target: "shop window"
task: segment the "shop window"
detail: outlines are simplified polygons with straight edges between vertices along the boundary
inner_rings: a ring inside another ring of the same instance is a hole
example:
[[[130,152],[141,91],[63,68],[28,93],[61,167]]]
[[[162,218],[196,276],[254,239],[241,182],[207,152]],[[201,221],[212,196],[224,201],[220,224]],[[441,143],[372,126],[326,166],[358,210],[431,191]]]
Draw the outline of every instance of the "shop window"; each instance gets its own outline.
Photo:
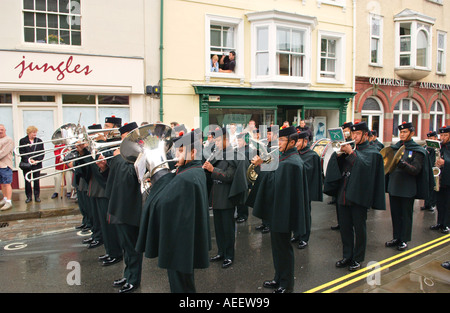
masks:
[[[399,133],[398,126],[404,122],[412,122],[415,129],[415,137],[412,138],[418,139],[418,135],[420,134],[421,120],[421,113],[419,107],[415,101],[411,99],[406,98],[402,99],[395,105],[393,113],[394,113],[393,124],[393,139],[398,138]]]
[[[4,93],[0,93],[0,104],[2,104],[6,103],[11,104],[12,102],[12,95],[10,94]]]
[[[383,44],[382,40],[383,22],[382,17],[372,15],[370,21],[371,19],[370,32],[370,64],[374,66],[382,66],[382,54],[383,48],[382,50]]]
[[[320,51],[319,66],[319,75],[318,82],[329,83],[343,83],[345,75],[345,34],[340,34],[328,32],[319,32],[319,47]]]
[[[243,23],[241,19],[210,15],[206,15],[206,53],[207,57],[205,61],[205,71],[207,79],[212,76],[217,77],[229,77],[234,78],[238,76],[243,76],[243,70],[242,63],[244,59],[243,52]]]
[[[446,51],[447,35],[445,32],[439,31],[437,33],[437,65],[436,72],[439,74],[445,74],[446,72]]]
[[[81,0],[23,0],[24,41],[34,43],[81,46]]]
[[[55,101],[55,96],[51,95],[20,95],[19,98],[20,102],[50,102],[54,103]]]
[[[438,100],[437,100],[433,102],[433,103],[430,110],[430,124],[429,131],[438,131],[438,129],[444,125],[445,121],[445,110],[442,101]]]

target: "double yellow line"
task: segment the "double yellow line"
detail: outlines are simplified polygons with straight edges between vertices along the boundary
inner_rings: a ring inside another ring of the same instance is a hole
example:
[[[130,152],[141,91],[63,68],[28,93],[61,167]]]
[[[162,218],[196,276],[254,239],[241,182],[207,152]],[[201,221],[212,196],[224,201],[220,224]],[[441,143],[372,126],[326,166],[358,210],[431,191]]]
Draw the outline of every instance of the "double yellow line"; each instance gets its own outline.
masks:
[[[304,292],[307,293],[313,293],[323,289],[322,293],[330,293],[340,289],[344,287],[354,283],[367,277],[383,270],[387,268],[395,265],[443,244],[450,242],[450,234],[448,234],[406,251],[361,269],[352,273],[329,282]],[[344,282],[336,286],[326,289],[327,288],[341,282]],[[380,266],[388,262],[392,262],[384,266]],[[355,276],[357,277],[350,279]]]

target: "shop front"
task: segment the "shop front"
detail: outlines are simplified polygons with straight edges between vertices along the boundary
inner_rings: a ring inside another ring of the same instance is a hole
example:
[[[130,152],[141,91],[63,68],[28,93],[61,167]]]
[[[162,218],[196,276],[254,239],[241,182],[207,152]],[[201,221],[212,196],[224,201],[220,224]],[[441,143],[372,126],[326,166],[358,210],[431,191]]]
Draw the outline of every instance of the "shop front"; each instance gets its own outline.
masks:
[[[0,51],[0,123],[5,125],[7,132],[17,146],[20,139],[26,136],[26,130],[28,126],[35,126],[38,130],[37,137],[45,141],[50,140],[55,131],[61,126],[68,123],[79,124],[86,127],[94,123],[103,124],[105,116],[115,115],[122,118],[124,123],[142,118],[145,105],[143,74],[143,60],[138,58],[125,58],[59,53],[48,53],[21,51]],[[17,188],[22,188],[24,184],[22,174],[18,167],[21,158],[15,156],[14,161],[15,180],[13,185]],[[42,166],[50,166],[54,164],[53,151],[48,151]],[[50,177],[42,180],[41,186],[50,186],[54,184],[54,179]],[[51,149],[55,146],[50,142],[45,144],[45,149]],[[47,173],[54,172],[52,168],[45,171]]]
[[[300,120],[305,120],[308,126],[312,129],[315,140],[326,137],[328,128],[338,127],[348,120],[347,109],[349,102],[355,93],[350,92],[340,92],[288,89],[231,87],[195,85],[194,89],[199,98],[201,126],[203,130],[209,125],[217,125],[223,127],[235,123],[238,132],[244,129],[250,120],[255,121],[256,128],[262,125],[282,125],[286,120],[291,126],[299,125]]]
[[[427,138],[426,134],[430,131],[436,130],[440,127],[450,122],[450,85],[437,83],[414,81],[409,81],[401,79],[366,77],[356,77],[355,86],[355,90],[357,93],[355,97],[355,120],[364,120],[368,123],[370,128],[378,131],[380,141],[387,143],[398,141],[398,125],[404,122],[412,122],[416,130],[415,140],[423,140]]]

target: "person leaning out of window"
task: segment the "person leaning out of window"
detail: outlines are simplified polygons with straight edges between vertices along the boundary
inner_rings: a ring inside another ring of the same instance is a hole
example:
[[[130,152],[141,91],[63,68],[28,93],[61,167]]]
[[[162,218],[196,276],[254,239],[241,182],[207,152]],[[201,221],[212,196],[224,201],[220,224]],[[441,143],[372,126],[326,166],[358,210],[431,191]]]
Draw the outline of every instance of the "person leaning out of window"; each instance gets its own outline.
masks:
[[[21,161],[19,167],[23,170],[24,179],[29,171],[34,171],[31,177],[34,178],[38,178],[40,174],[40,171],[35,171],[35,170],[42,168],[42,161],[45,155],[40,153],[44,150],[44,145],[42,142],[42,140],[36,137],[38,129],[34,126],[29,126],[26,131],[28,136],[23,137],[19,142],[20,147],[19,152],[21,156]],[[28,182],[25,178],[25,192],[27,198],[25,202],[27,203],[31,202],[32,198],[33,190],[32,192],[31,182]],[[39,179],[36,179],[33,186],[34,190],[35,201],[40,203],[40,186]]]
[[[226,73],[234,73],[236,64],[236,55],[235,51],[230,51],[227,59],[225,55],[222,55],[221,59],[220,60],[220,65],[219,72]]]

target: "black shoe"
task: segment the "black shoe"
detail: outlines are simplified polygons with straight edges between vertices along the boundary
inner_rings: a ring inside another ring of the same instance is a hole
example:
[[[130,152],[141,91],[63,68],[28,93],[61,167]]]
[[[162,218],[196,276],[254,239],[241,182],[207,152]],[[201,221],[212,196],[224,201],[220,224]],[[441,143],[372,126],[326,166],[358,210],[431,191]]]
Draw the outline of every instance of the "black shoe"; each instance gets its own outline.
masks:
[[[276,289],[272,292],[275,293],[292,293],[292,290],[282,287],[280,287]]]
[[[113,285],[115,287],[122,287],[125,283],[126,285],[126,280],[127,280],[126,278],[122,278],[120,279],[114,280]]]
[[[299,240],[299,237],[292,237],[290,240],[291,243],[294,243],[299,242],[300,238]]]
[[[430,229],[433,230],[437,230],[441,229],[442,225],[440,224],[437,224],[430,226]]]
[[[352,261],[350,265],[348,267],[349,271],[355,271],[361,268],[361,266],[359,262],[353,261]]]
[[[222,268],[226,268],[230,267],[233,263],[234,262],[230,259],[226,259],[223,261]]]
[[[223,256],[218,254],[219,255],[214,256],[210,258],[210,262],[214,262],[219,261],[224,259],[224,258]]]
[[[94,240],[89,244],[88,249],[92,249],[98,247],[102,245],[102,242]]]
[[[31,198],[27,198],[25,201],[25,203],[28,203],[32,201],[32,199]]]
[[[302,240],[301,240],[298,245],[298,249],[305,249],[308,245],[308,243]]]
[[[119,293],[122,293],[131,292],[137,288],[137,286],[135,286],[129,283],[125,283],[121,288],[120,290],[119,288]]]
[[[265,226],[261,231],[261,233],[269,233],[270,232],[270,228],[267,226]]]
[[[331,226],[331,230],[339,230],[340,229],[340,225],[339,224],[335,226]]]
[[[255,230],[261,231],[266,227],[268,227],[266,225],[262,224],[260,225],[255,227]]]
[[[399,242],[398,247],[397,245],[397,250],[402,251],[406,250],[407,248],[407,243],[405,242]]]
[[[109,258],[109,255],[107,254],[103,254],[105,255],[102,255],[98,257],[98,261],[103,261]]]
[[[109,257],[104,260],[103,259],[102,266],[109,266],[117,263],[121,261],[122,261],[122,257]]]
[[[335,265],[337,266],[335,267],[341,268],[345,267],[351,264],[351,259],[344,258],[341,260],[337,261]]]
[[[93,240],[93,239],[91,236],[90,238],[84,239],[82,241],[83,244],[90,244]]]
[[[279,283],[278,283],[274,280],[266,280],[268,281],[264,281],[263,286],[263,287],[267,288],[271,288],[275,289],[279,287]]]
[[[35,202],[41,202],[41,199],[39,197],[35,197]]]
[[[81,225],[75,227],[75,229],[80,230],[85,228],[87,226],[85,224],[81,224]]]
[[[450,228],[445,226],[444,225],[441,229],[441,233],[445,234],[449,234],[450,230]]]
[[[448,270],[450,270],[450,261],[445,261],[447,262],[443,262],[441,265],[442,267]]]
[[[57,198],[58,197],[58,193],[53,193],[51,197],[51,199]]]
[[[235,221],[238,223],[242,223],[246,221],[248,219],[244,218],[240,217],[242,218],[239,218]]]
[[[386,242],[385,245],[387,247],[394,247],[398,245],[399,241],[398,239],[393,239],[391,240]]]

